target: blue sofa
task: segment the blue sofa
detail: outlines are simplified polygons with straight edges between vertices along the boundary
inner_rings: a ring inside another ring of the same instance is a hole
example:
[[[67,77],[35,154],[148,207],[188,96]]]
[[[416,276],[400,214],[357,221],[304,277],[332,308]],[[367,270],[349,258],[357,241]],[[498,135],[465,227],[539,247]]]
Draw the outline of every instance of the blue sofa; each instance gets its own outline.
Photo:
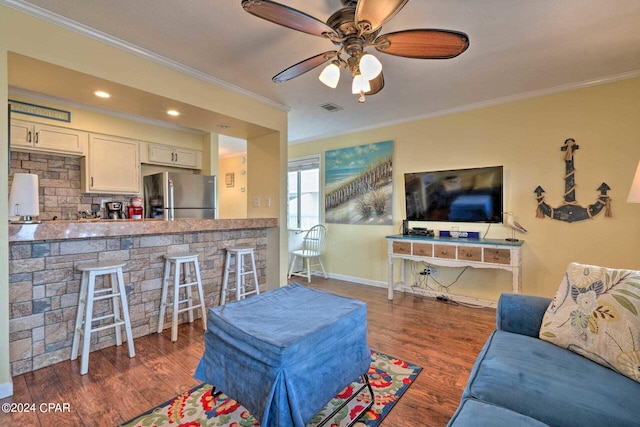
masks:
[[[458,408],[449,423],[449,427],[473,426],[510,427],[518,426],[553,427],[573,426],[587,427],[617,426],[640,426],[640,383],[570,351],[539,339],[538,334],[543,316],[551,300],[546,298],[512,294],[503,294],[500,298],[497,309],[497,328],[488,339],[473,368]]]

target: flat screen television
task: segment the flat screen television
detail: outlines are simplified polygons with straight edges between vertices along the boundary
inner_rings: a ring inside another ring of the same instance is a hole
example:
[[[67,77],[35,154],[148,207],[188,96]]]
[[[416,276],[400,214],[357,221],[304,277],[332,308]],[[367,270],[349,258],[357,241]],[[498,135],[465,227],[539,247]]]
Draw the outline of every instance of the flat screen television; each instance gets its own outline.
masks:
[[[477,222],[486,223],[503,223],[503,166],[498,166],[488,167],[408,173],[404,174],[405,184],[406,218],[411,221]]]

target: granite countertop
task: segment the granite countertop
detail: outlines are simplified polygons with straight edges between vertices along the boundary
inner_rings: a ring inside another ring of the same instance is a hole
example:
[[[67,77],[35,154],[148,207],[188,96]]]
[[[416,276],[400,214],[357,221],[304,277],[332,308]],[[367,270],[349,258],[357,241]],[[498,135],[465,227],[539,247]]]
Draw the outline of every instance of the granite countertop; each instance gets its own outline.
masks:
[[[152,219],[136,220],[107,220],[97,221],[83,220],[67,221],[63,220],[45,221],[39,224],[9,224],[9,242],[22,242],[48,240],[78,239],[135,235],[186,233],[193,232],[278,227],[278,218],[251,218],[249,219],[178,219],[170,221]]]

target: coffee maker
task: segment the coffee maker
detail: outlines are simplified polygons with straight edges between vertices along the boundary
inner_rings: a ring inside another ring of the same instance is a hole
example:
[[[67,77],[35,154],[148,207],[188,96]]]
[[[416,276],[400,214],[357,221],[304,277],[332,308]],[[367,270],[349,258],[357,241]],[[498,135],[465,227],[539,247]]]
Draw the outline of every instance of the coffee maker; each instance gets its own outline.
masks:
[[[122,203],[118,202],[108,202],[107,204],[106,202],[107,215],[107,219],[121,219],[125,218],[124,211],[123,213],[122,207]]]

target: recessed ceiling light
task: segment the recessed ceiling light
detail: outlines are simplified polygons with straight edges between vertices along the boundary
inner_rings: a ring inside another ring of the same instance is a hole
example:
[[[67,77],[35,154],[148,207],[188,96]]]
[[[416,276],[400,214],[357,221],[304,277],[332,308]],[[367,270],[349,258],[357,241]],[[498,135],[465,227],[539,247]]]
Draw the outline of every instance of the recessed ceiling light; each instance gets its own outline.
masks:
[[[111,96],[109,93],[104,91],[99,90],[94,92],[95,95],[102,98],[110,98]]]
[[[172,116],[178,116],[181,114],[176,110],[171,109],[173,110],[168,110],[167,113],[168,114]]]

